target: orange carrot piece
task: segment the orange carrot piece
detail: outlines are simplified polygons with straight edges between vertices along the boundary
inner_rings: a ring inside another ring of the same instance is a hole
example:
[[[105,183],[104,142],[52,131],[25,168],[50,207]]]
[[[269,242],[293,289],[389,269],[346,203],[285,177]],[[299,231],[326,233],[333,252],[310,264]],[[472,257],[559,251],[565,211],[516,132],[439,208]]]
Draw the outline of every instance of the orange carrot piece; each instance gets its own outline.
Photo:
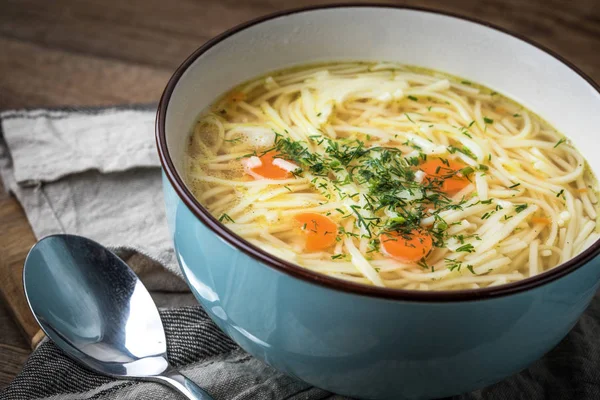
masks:
[[[290,178],[292,174],[288,171],[278,166],[273,164],[274,159],[281,158],[276,151],[271,151],[266,153],[259,157],[262,163],[262,165],[250,169],[250,171],[246,170],[246,172],[251,174],[255,179],[259,179],[263,178],[268,179],[273,179],[277,180]]]
[[[245,93],[241,92],[233,92],[229,95],[229,99],[233,101],[244,101],[246,98],[247,97]]]
[[[424,183],[433,183],[443,192],[449,194],[453,194],[460,191],[469,184],[469,180],[459,171],[467,166],[458,161],[448,160],[448,165],[439,159],[431,159],[418,166],[426,175],[424,179]]]
[[[382,233],[379,237],[382,253],[389,257],[396,259],[403,262],[416,262],[429,254],[433,246],[433,241],[430,234],[423,230],[413,229],[410,233],[390,232]]]
[[[531,220],[532,223],[537,224],[542,224],[547,225],[551,223],[552,222],[551,219],[544,217],[532,217]]]
[[[331,246],[336,242],[337,228],[338,228],[337,224],[328,217],[317,213],[303,213],[295,215],[295,220],[301,224],[301,229],[306,237],[305,249],[308,251],[316,251],[325,249]]]

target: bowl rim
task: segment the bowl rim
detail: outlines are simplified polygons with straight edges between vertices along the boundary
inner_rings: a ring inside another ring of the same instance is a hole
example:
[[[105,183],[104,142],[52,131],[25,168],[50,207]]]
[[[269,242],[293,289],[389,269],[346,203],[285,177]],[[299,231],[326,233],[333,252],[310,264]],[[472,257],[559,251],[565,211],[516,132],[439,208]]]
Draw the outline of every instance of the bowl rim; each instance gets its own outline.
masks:
[[[490,288],[435,291],[424,291],[384,288],[349,282],[318,273],[277,257],[255,246],[224,226],[201,205],[187,188],[182,178],[177,172],[167,147],[165,123],[168,106],[172,94],[181,77],[192,64],[209,49],[231,36],[255,25],[277,18],[309,11],[349,8],[387,8],[431,13],[477,24],[503,33],[525,42],[552,56],[586,81],[600,95],[600,86],[584,72],[560,55],[540,44],[519,34],[485,21],[451,12],[437,10],[421,7],[372,3],[342,3],[292,8],[268,14],[237,25],[212,38],[197,49],[177,68],[168,83],[159,101],[155,125],[155,135],[158,152],[163,171],[178,196],[195,216],[218,236],[250,257],[277,271],[312,284],[323,286],[329,289],[358,295],[392,300],[426,302],[453,302],[483,300],[520,293],[548,284],[578,269],[600,254],[600,239],[596,241],[587,249],[573,258],[541,274],[515,282]]]

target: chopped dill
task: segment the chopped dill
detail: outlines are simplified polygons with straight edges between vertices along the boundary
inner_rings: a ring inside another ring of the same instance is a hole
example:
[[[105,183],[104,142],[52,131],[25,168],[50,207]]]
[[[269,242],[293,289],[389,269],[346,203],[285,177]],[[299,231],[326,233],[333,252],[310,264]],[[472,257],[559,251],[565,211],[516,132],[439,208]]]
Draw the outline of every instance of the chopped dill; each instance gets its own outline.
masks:
[[[448,269],[447,270],[460,272],[462,267],[463,267],[463,263],[461,261],[449,258],[445,258],[445,263]],[[469,264],[470,265],[465,265],[465,269],[466,267],[471,273],[475,274],[474,269],[473,271],[473,266]]]
[[[465,244],[456,249],[456,252],[466,252],[470,253],[475,252],[475,250],[472,244],[468,243],[469,244]]]
[[[519,213],[523,211],[528,208],[528,204],[526,203],[524,204],[520,204],[515,206],[515,209],[516,213]]]
[[[224,213],[219,217],[219,221],[221,222],[226,221],[233,223],[235,223],[235,222],[228,214]]]
[[[344,218],[355,216],[357,226],[361,227],[361,235],[349,232],[340,227],[338,231],[341,236],[373,238],[385,232],[397,232],[401,235],[410,235],[413,230],[422,229],[421,220],[426,217],[434,217],[434,223],[428,230],[435,247],[444,247],[447,236],[446,231],[449,226],[440,216],[441,212],[449,210],[462,210],[467,200],[453,201],[440,190],[440,182],[459,173],[467,177],[475,171],[475,167],[466,167],[458,171],[449,170],[447,175],[443,169],[439,171],[442,177],[423,182],[415,182],[415,168],[428,159],[420,147],[409,141],[403,144],[418,151],[418,156],[406,157],[399,148],[378,146],[366,147],[365,143],[357,139],[332,139],[325,136],[314,135],[310,138],[321,147],[322,152],[313,152],[303,143],[277,134],[273,147],[264,151],[277,151],[283,158],[295,162],[299,167],[295,172],[295,176],[302,176],[305,172],[312,175],[311,183],[326,197],[332,197],[330,191],[336,191],[340,200],[351,199],[358,204],[348,204],[349,210],[335,209]],[[476,157],[469,149],[450,146],[449,152],[460,152],[470,157]],[[379,216],[383,210],[388,210],[397,215],[385,219]],[[366,192],[355,192],[356,185],[366,188]],[[419,194],[410,200],[406,200],[406,193]],[[446,159],[440,158],[441,162],[448,167],[450,162]]]
[[[448,152],[452,154],[456,153],[457,151],[460,152],[473,159],[477,159],[477,158],[474,153],[465,146],[461,148],[451,145],[449,146],[448,147]]]

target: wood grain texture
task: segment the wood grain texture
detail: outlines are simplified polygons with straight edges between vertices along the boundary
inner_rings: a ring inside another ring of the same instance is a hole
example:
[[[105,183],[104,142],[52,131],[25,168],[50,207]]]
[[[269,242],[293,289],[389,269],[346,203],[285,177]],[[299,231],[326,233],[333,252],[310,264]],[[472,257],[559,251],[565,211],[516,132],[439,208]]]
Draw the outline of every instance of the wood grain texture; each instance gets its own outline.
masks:
[[[24,292],[22,282],[23,261],[29,249],[35,242],[35,238],[30,229],[24,229],[23,225],[24,213],[16,199],[12,197],[6,197],[0,201],[0,219],[3,227],[0,231],[0,242],[3,248],[0,259],[0,294],[4,300],[7,307],[23,332],[25,339],[31,344],[31,340],[37,335],[40,329],[29,309]]]
[[[0,389],[9,384],[15,376],[15,371],[19,371],[29,355],[29,350],[8,345],[0,344],[0,353],[1,357],[0,368]]]
[[[91,54],[95,56],[172,69],[186,56],[202,42],[236,24],[267,13],[292,7],[330,3],[326,1],[298,0],[286,1],[251,0],[242,2],[229,0],[223,1],[180,1],[173,3],[158,0],[115,2],[109,8],[106,1],[55,0],[51,2],[35,0],[8,0],[0,19],[0,33],[6,36],[52,48],[58,48],[81,54]],[[447,1],[439,0],[416,1],[382,1],[385,3],[411,5],[453,12],[487,21],[527,36],[557,51],[577,64],[588,73],[599,73],[600,53],[586,54],[582,49],[600,48],[600,21],[598,0],[585,0],[565,2],[561,0],[484,0],[480,1],[464,0]]]
[[[160,0],[0,0],[0,109],[70,105],[101,105],[156,102],[174,68],[197,47],[210,38],[239,23],[268,13],[288,8],[330,3],[330,1],[300,0],[245,0],[175,0],[167,2]],[[393,4],[419,6],[477,18],[523,35],[555,51],[575,64],[594,79],[600,82],[600,6],[600,0],[416,0],[389,1],[382,2]],[[0,189],[0,277],[13,283],[10,292],[4,284],[5,306],[0,305],[0,389],[18,372],[28,353],[28,344],[8,315],[8,309],[16,310],[28,338],[36,328],[23,309],[20,275],[25,254],[35,240],[19,204]]]
[[[2,54],[10,54],[10,57],[0,57],[0,71],[10,71],[10,79],[0,78],[0,109],[13,108],[65,105],[106,105],[124,103],[134,103],[154,101],[159,97],[170,75],[168,71],[85,55],[71,53],[63,50],[49,49],[38,44],[3,38],[0,34],[0,47]]]

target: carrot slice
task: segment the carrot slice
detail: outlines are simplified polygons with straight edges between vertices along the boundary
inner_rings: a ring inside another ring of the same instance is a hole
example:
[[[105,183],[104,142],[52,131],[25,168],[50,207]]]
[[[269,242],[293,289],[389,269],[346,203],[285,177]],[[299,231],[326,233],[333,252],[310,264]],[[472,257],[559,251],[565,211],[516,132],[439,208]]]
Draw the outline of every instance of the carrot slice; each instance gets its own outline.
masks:
[[[531,220],[532,223],[537,224],[542,224],[547,225],[551,223],[552,222],[549,218],[543,217],[532,217]]]
[[[326,216],[315,213],[303,213],[295,215],[295,220],[301,224],[301,228],[306,237],[305,250],[312,251],[322,250],[331,246],[336,242],[337,224]]]
[[[246,168],[246,173],[252,176],[256,179],[286,179],[291,177],[291,172],[288,171],[278,166],[273,164],[274,159],[279,158],[277,151],[271,151],[266,153],[259,157],[262,164],[259,166],[248,168]]]
[[[431,183],[443,192],[450,194],[458,192],[464,188],[469,184],[469,180],[459,171],[467,166],[460,162],[451,160],[447,160],[447,164],[439,159],[431,159],[418,166],[426,175],[424,179],[424,183]]]
[[[396,259],[403,262],[414,262],[418,261],[429,254],[433,246],[433,242],[432,238],[426,231],[414,229],[410,233],[390,232],[382,233],[379,237],[382,253],[389,257]]]
[[[244,101],[246,98],[246,94],[242,92],[236,91],[238,92],[233,92],[229,95],[229,99],[233,101]]]

